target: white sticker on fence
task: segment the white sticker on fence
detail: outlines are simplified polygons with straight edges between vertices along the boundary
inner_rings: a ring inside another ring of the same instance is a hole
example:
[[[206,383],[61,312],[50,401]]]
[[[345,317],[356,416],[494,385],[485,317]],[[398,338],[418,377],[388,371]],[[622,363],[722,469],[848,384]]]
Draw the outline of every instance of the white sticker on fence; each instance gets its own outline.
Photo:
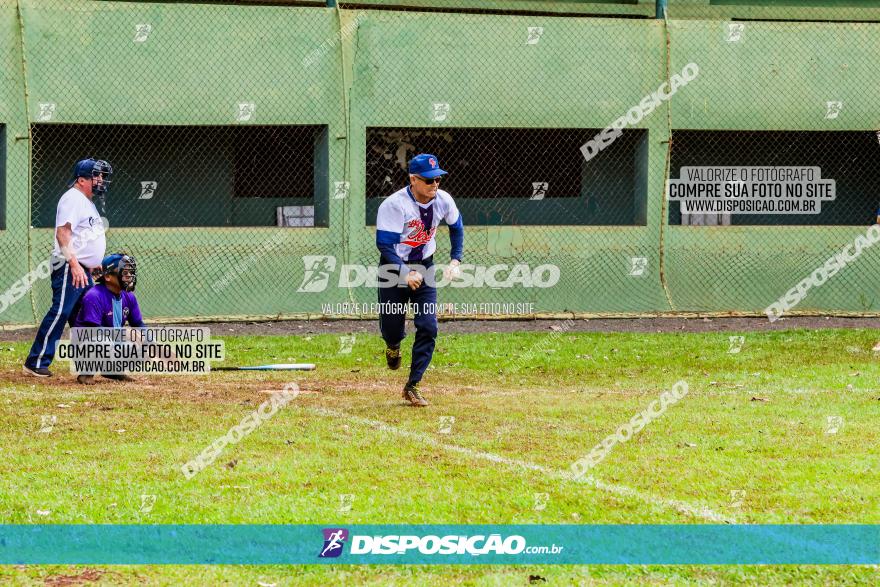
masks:
[[[529,200],[543,200],[546,195],[549,188],[549,182],[532,182],[532,194]]]
[[[146,41],[149,37],[153,29],[152,24],[137,24],[135,27],[135,35],[133,41],[137,43],[142,43]]]
[[[631,257],[630,260],[630,266],[629,275],[639,277],[645,275],[648,265],[648,261],[647,257]]]
[[[527,34],[526,45],[534,45],[538,44],[542,35],[544,31],[544,27],[527,27]]]
[[[350,183],[346,181],[339,182],[334,182],[334,194],[333,199],[342,199],[346,198],[349,192],[350,187]]]
[[[38,121],[42,122],[46,122],[51,121],[54,117],[57,107],[55,103],[39,103]]]
[[[737,43],[741,41],[745,30],[745,24],[736,22],[737,23],[727,23],[727,28],[726,41],[730,43]]]
[[[824,118],[827,119],[834,119],[838,118],[842,110],[843,106],[843,101],[826,101],[826,110]]]
[[[249,122],[254,118],[256,106],[254,102],[249,102],[245,103],[238,103],[237,108],[236,120],[239,122]]]
[[[437,122],[444,122],[448,120],[448,116],[450,111],[450,103],[432,103],[432,113],[431,117],[432,121]]]
[[[140,195],[138,199],[145,200],[152,199],[158,186],[157,182],[153,181],[141,181],[141,191]]]

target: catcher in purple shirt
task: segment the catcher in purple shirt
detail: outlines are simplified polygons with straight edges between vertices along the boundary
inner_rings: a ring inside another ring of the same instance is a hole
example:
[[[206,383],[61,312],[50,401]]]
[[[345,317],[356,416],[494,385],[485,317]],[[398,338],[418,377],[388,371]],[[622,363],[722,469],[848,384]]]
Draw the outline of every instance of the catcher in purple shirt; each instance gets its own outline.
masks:
[[[133,327],[145,327],[134,291],[136,283],[136,263],[134,257],[121,253],[113,253],[102,260],[100,275],[97,279],[97,285],[88,290],[83,296],[80,309],[73,323],[73,327],[104,327],[121,328],[127,325]],[[93,375],[82,374],[77,377],[78,383],[90,385],[95,383]],[[102,376],[112,379],[124,381],[134,381],[129,375],[107,375]]]

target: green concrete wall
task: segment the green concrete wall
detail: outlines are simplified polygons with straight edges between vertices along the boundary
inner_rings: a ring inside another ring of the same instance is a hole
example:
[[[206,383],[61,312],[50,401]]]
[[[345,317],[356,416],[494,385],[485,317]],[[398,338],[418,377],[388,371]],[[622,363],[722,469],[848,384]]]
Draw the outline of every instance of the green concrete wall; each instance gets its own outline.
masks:
[[[321,312],[321,303],[375,300],[375,290],[329,288],[321,294],[296,292],[304,276],[303,255],[333,255],[341,263],[375,263],[376,255],[364,190],[366,128],[373,127],[431,127],[431,103],[450,103],[449,127],[603,128],[691,60],[701,64],[700,78],[638,125],[649,134],[637,154],[635,197],[647,201],[637,226],[468,226],[466,260],[476,263],[557,263],[563,269],[560,283],[552,289],[444,290],[443,302],[533,302],[538,312],[629,313],[681,311],[754,312],[763,309],[864,228],[839,226],[669,227],[663,198],[671,129],[877,130],[880,126],[879,24],[749,22],[746,44],[724,42],[727,19],[733,14],[779,15],[831,8],[808,6],[783,14],[777,8],[671,1],[668,23],[648,18],[553,17],[560,10],[596,14],[597,5],[621,15],[651,16],[654,3],[506,2],[503,7],[543,12],[539,15],[341,10],[288,6],[249,6],[48,0],[0,0],[0,122],[5,128],[6,227],[0,233],[0,291],[46,258],[52,243],[52,229],[31,228],[29,124],[37,122],[41,103],[56,103],[52,124],[185,125],[233,125],[237,102],[256,103],[255,125],[326,125],[327,135],[314,203],[326,216],[327,227],[294,229],[242,227],[111,227],[107,247],[131,251],[139,258],[139,294],[148,317],[270,316]],[[877,312],[876,288],[880,260],[872,251],[802,303],[799,310]],[[0,316],[0,323],[28,323],[40,318],[49,305],[50,289],[44,281]],[[846,102],[845,116],[827,121],[817,110],[831,95]],[[148,43],[132,43],[136,24],[147,22],[155,27]],[[538,25],[546,30],[538,46],[524,44],[524,29]],[[631,257],[646,257],[650,263],[642,276],[630,276]],[[347,197],[332,198],[335,181],[351,182]],[[110,207],[133,197],[126,189],[111,194]],[[444,228],[438,233],[439,257],[449,252]],[[322,46],[326,48],[308,67],[302,61]],[[206,208],[221,206],[194,189]],[[880,15],[877,9],[863,8],[860,15]],[[338,34],[358,22],[356,34]]]

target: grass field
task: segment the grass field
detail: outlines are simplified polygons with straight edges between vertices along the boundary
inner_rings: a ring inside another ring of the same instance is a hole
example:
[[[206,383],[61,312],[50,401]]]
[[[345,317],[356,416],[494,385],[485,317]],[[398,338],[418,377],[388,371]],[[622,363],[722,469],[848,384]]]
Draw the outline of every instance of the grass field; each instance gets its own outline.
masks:
[[[105,381],[94,387],[78,386],[66,372],[48,382],[19,375],[28,343],[2,343],[0,403],[0,516],[5,523],[312,523],[327,524],[402,523],[547,524],[570,523],[880,523],[880,367],[871,350],[876,330],[798,330],[746,334],[740,352],[730,353],[729,333],[695,334],[522,333],[446,335],[442,327],[437,351],[423,386],[430,408],[407,408],[399,396],[406,373],[386,370],[379,337],[358,334],[349,353],[338,335],[225,337],[228,363],[313,361],[319,369],[308,373],[216,373],[203,377],[141,377],[135,385]],[[503,566],[337,566],[0,567],[0,581],[18,584],[220,584],[253,585],[420,584],[528,585],[530,575],[541,575],[550,584],[734,584],[878,584],[880,572],[876,567],[765,566]],[[617,446],[593,471],[596,483],[567,481],[560,473],[679,380],[686,380],[691,392],[628,442]],[[279,390],[292,380],[303,390],[297,398],[194,478],[186,480],[179,469],[267,398],[266,390]]]

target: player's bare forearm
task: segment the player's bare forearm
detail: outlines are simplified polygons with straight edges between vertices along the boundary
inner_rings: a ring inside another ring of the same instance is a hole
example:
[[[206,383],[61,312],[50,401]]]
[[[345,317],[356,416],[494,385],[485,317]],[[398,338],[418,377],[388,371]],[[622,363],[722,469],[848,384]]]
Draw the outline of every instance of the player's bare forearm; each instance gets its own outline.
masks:
[[[56,228],[56,237],[58,241],[61,252],[70,265],[72,281],[74,287],[80,288],[84,287],[88,284],[88,280],[84,270],[76,258],[76,252],[71,245],[73,238],[73,234],[69,224],[64,225]]]
[[[56,238],[59,244],[60,249],[65,258],[70,262],[76,262],[75,250],[70,246],[73,239],[73,234],[72,229],[69,224],[65,224],[56,228]]]

